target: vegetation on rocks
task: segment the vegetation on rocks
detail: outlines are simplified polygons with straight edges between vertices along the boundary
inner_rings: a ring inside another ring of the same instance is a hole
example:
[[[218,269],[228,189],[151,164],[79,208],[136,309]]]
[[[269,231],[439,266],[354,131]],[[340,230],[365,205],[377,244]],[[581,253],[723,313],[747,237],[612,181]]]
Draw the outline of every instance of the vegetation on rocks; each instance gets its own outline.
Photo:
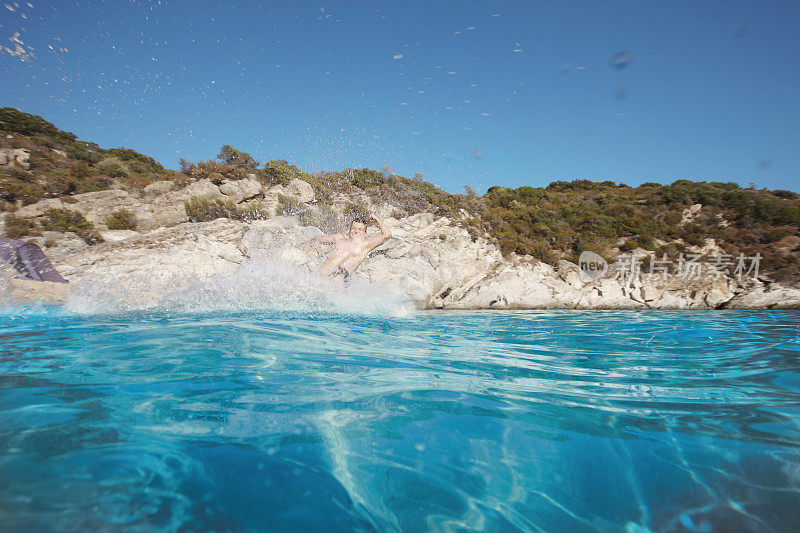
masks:
[[[258,165],[257,161],[248,153],[240,151],[229,145],[224,145],[217,157],[223,164],[255,170]]]
[[[74,232],[88,244],[94,244],[103,242],[102,236],[96,231],[93,224],[87,220],[81,213],[73,210],[52,208],[45,211],[41,217],[32,218],[16,216],[12,213],[6,213],[4,219],[4,228],[3,233],[8,237],[14,239],[21,239],[25,237],[32,237],[41,235],[43,231]]]
[[[185,210],[190,221],[197,222],[202,222],[214,220],[220,218],[228,218],[234,220],[239,220],[247,222],[269,218],[269,214],[258,203],[246,204],[241,206],[229,201],[219,199],[211,200],[203,198],[193,197],[189,200],[184,202]]]
[[[647,183],[635,188],[620,184],[579,180],[571,182],[554,182],[546,188],[521,187],[515,190],[493,186],[482,199],[487,208],[478,222],[498,243],[504,251],[530,255],[551,262],[558,256],[574,260],[581,251],[589,249],[609,256],[620,240],[625,241],[618,247],[621,252],[641,248],[660,254],[682,252],[686,245],[701,246],[710,238],[727,253],[761,254],[764,258],[763,265],[781,278],[796,275],[800,262],[799,250],[786,251],[781,239],[798,234],[800,227],[800,196],[790,192],[744,189],[734,183],[677,181],[670,185]],[[692,220],[683,220],[683,211],[695,204],[701,205]],[[672,244],[657,246],[657,239]]]
[[[284,160],[270,160],[264,164],[264,168],[260,169],[258,176],[268,185],[286,185],[293,179],[305,179],[306,175],[295,166],[290,164]]]
[[[97,144],[78,140],[74,134],[61,130],[41,117],[19,111],[9,107],[0,108],[0,148],[28,150],[30,157],[30,169],[24,170],[14,165],[0,168],[0,209],[8,210],[18,202],[26,206],[46,198],[59,197],[110,188],[116,181],[122,186],[132,189],[139,189],[154,181],[179,177],[174,171],[166,170],[152,158],[126,148],[102,149]]]
[[[296,217],[304,215],[308,212],[307,206],[302,202],[293,197],[284,195],[278,195],[278,205],[276,209],[276,214],[280,216],[294,216]]]
[[[4,216],[4,233],[6,237],[13,239],[19,239],[26,236],[31,236],[40,233],[37,229],[33,221],[27,218],[19,217],[9,213]]]
[[[109,214],[105,221],[106,226],[111,230],[131,230],[135,229],[137,224],[135,216],[130,210],[124,209],[119,209]]]
[[[94,225],[90,222],[80,213],[73,210],[51,208],[45,211],[43,218],[40,223],[41,229],[46,231],[73,232],[89,244],[93,244],[103,242],[102,236],[94,230]]]
[[[448,217],[475,237],[488,237],[506,254],[528,255],[554,265],[561,258],[575,260],[583,250],[592,250],[607,257],[638,249],[674,255],[694,247],[705,247],[711,240],[729,254],[763,255],[762,270],[781,280],[796,280],[800,274],[800,194],[788,191],[742,188],[737,183],[677,181],[669,185],[646,183],[634,188],[609,181],[556,181],[545,187],[492,187],[481,197],[467,187],[464,194],[449,194],[417,175],[407,179],[388,170],[348,169],[338,172],[307,173],[284,160],[272,159],[260,164],[252,155],[225,144],[215,159],[193,163],[182,160],[180,173],[167,170],[151,158],[125,148],[103,149],[94,144],[77,140],[74,134],[60,130],[42,118],[5,107],[0,110],[0,147],[30,150],[30,170],[11,165],[0,168],[0,210],[12,211],[19,205],[27,205],[49,197],[61,197],[108,188],[118,183],[135,191],[153,181],[171,179],[178,188],[198,179],[208,179],[215,184],[252,177],[267,186],[285,186],[297,178],[311,185],[316,197],[311,207],[290,196],[278,196],[277,214],[297,216],[303,223],[328,228],[335,222],[339,225],[369,216],[365,203],[393,205],[398,216],[427,212]],[[193,198],[184,205],[190,220],[201,221],[223,217],[248,221],[269,216],[258,201],[237,205],[229,201]],[[67,216],[49,214],[39,223],[13,219],[5,231],[21,235],[54,226]],[[333,213],[332,205],[342,206],[344,198],[344,212]]]

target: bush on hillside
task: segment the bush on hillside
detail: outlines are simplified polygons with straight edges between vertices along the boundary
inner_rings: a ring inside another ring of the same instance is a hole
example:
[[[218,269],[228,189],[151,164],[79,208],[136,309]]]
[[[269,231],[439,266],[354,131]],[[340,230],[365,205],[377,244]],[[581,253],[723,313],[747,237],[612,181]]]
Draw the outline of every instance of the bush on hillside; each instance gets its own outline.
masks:
[[[0,129],[9,132],[18,133],[29,136],[39,134],[47,136],[51,136],[63,141],[71,142],[76,140],[76,136],[72,133],[60,130],[51,123],[39,116],[22,112],[10,107],[0,108]]]
[[[280,194],[278,197],[278,205],[275,213],[280,216],[288,216],[299,217],[304,215],[308,212],[308,208],[303,202],[292,196],[288,196]]]
[[[132,230],[136,228],[137,222],[135,216],[130,210],[124,209],[121,209],[114,211],[107,216],[105,222],[107,227],[111,230]]]
[[[35,235],[39,233],[34,222],[30,219],[22,217],[18,217],[10,213],[5,215],[4,233],[8,238],[15,239],[20,239],[21,237]]]
[[[111,156],[112,157],[105,157],[97,163],[96,168],[100,173],[113,178],[127,177],[130,172],[130,169],[119,158]]]
[[[224,145],[221,149],[220,153],[217,155],[217,159],[224,164],[242,167],[254,172],[258,165],[257,161],[249,154],[239,150],[229,145]]]
[[[227,218],[233,220],[239,220],[247,222],[269,218],[269,214],[259,203],[246,204],[242,206],[238,206],[232,202],[219,199],[211,200],[197,197],[193,197],[184,203],[187,216],[191,222],[202,222],[211,221],[220,218]]]
[[[264,164],[263,168],[259,170],[258,175],[267,185],[286,185],[293,179],[305,179],[306,175],[294,165],[289,164],[286,160],[270,160]]]
[[[50,208],[45,211],[41,225],[42,229],[47,231],[70,232],[74,232],[86,242],[92,244],[103,242],[103,238],[94,229],[94,225],[90,222],[80,213],[74,210]]]

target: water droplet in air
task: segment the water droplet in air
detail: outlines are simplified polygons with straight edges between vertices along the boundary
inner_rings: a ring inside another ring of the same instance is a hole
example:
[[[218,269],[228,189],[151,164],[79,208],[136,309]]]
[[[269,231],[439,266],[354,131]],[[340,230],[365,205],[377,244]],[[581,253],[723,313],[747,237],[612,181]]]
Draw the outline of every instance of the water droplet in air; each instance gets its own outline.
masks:
[[[614,54],[609,60],[611,67],[617,70],[622,70],[626,68],[632,64],[634,57],[632,53],[628,51],[625,51]]]

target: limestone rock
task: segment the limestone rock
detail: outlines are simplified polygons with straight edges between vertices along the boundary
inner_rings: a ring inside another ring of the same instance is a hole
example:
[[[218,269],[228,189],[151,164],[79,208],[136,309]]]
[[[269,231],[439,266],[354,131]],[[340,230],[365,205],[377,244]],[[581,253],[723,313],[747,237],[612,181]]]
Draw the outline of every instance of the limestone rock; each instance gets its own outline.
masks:
[[[58,198],[54,199],[46,199],[31,205],[23,207],[17,210],[16,215],[23,217],[33,217],[42,216],[49,208],[66,209],[78,212],[100,229],[105,229],[105,219],[114,211],[121,209],[127,209],[138,215],[137,211],[141,211],[142,203],[127,191],[116,189],[90,192],[67,197],[69,201],[64,201]]]
[[[18,304],[59,304],[64,303],[69,295],[71,288],[70,284],[16,279],[12,279],[7,281],[8,285],[6,292],[11,302]]]
[[[255,197],[261,193],[262,189],[261,183],[254,179],[246,178],[247,179],[232,181],[227,181],[219,186],[220,192],[225,195],[227,199],[237,204],[241,202]]]
[[[11,148],[0,148],[0,166],[16,166],[24,170],[30,170],[30,150],[18,148],[17,149]]]
[[[215,221],[196,224],[183,223],[171,228],[162,228],[136,237],[134,246],[124,246],[129,241],[103,243],[86,248],[82,253],[48,253],[56,269],[73,279],[101,280],[105,279],[132,283],[136,280],[155,289],[163,291],[174,288],[171,284],[206,279],[216,274],[234,271],[244,258],[237,246],[244,232],[244,224],[219,218]]]
[[[315,194],[313,189],[310,184],[302,180],[295,178],[290,181],[286,186],[286,190],[289,194],[294,196],[304,203],[310,203],[315,201]]]
[[[119,242],[138,237],[140,236],[140,233],[130,230],[108,230],[101,233],[101,235],[106,242]]]
[[[748,290],[743,290],[739,292],[729,301],[725,307],[731,309],[800,309],[800,288],[784,286],[778,283],[772,283],[766,284],[760,281],[751,284]]]
[[[484,238],[473,239],[456,221],[429,213],[392,217],[399,212],[387,204],[373,205],[369,199],[358,199],[381,215],[394,237],[370,254],[355,273],[354,279],[398,289],[421,307],[455,309],[577,308],[584,309],[635,309],[800,308],[800,289],[762,281],[742,285],[727,277],[686,280],[645,275],[622,282],[613,263],[604,277],[584,283],[577,265],[562,259],[555,268],[529,257],[503,256],[497,246]],[[309,245],[312,238],[323,234],[317,227],[302,225],[296,217],[274,217],[249,223],[224,219],[194,224],[186,221],[184,202],[194,197],[246,202],[273,213],[279,193],[301,200],[311,198],[306,182],[272,187],[260,199],[261,183],[248,179],[216,186],[209,180],[200,180],[183,189],[136,195],[119,189],[72,196],[67,203],[55,198],[17,209],[18,216],[38,216],[50,207],[74,209],[96,222],[107,242],[89,246],[74,234],[49,232],[32,240],[50,245],[45,252],[62,275],[77,283],[109,280],[111,286],[124,282],[125,289],[142,299],[162,297],[169,291],[235,272],[246,261],[267,254],[306,273],[317,271],[328,252]],[[313,220],[331,232],[321,221],[324,210],[333,225],[345,223],[339,212],[353,199],[336,195],[333,204],[322,209],[311,204],[303,221]],[[129,208],[138,219],[137,231],[105,231],[104,216],[118,208]],[[793,250],[800,241],[791,238],[783,244]],[[377,229],[371,225],[367,235],[376,235]]]
[[[211,201],[225,198],[217,186],[207,179],[203,179],[194,182],[182,189],[165,193],[154,198],[149,202],[143,203],[138,210],[133,211],[137,219],[137,229],[147,231],[163,227],[170,227],[188,221],[184,203],[195,197]]]
[[[209,179],[201,179],[190,184],[183,189],[170,194],[168,200],[173,201],[181,201],[188,200],[195,197],[207,200],[212,200],[221,199],[223,195],[218,187]]]
[[[702,204],[693,204],[693,205],[685,209],[682,214],[682,219],[678,225],[682,227],[686,224],[692,222],[700,215],[702,208]]]
[[[54,208],[59,209],[70,208],[71,204],[64,202],[59,198],[53,198],[49,199],[46,199],[30,205],[21,207],[16,210],[15,215],[19,217],[34,217],[41,216],[47,209]]]
[[[150,184],[144,187],[144,193],[153,196],[163,194],[172,191],[174,188],[174,182],[167,180],[162,181],[158,181]]]

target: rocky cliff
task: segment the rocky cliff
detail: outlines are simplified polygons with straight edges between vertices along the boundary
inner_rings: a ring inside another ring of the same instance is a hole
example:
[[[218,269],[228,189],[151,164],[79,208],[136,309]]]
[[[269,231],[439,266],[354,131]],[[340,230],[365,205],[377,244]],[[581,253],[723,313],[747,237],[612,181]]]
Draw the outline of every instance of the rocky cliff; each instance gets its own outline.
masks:
[[[179,187],[172,181],[155,182],[140,192],[113,189],[45,200],[17,209],[15,216],[36,219],[52,209],[79,211],[101,235],[103,242],[90,245],[74,232],[45,231],[29,240],[38,243],[73,287],[93,287],[122,293],[124,300],[141,304],[159,301],[167,291],[186,286],[202,292],[204,283],[223,275],[233,275],[245,265],[266,261],[281,265],[281,275],[312,280],[321,259],[308,245],[311,238],[322,234],[320,219],[332,226],[345,227],[351,199],[339,196],[320,206],[310,185],[301,179],[269,187],[253,178],[216,183],[204,178]],[[562,259],[554,267],[528,256],[506,255],[486,236],[471,234],[457,218],[424,213],[410,215],[389,204],[362,197],[362,205],[384,219],[394,237],[372,253],[357,272],[358,282],[393,288],[422,308],[461,309],[524,309],[549,308],[598,309],[647,309],[800,308],[800,289],[751,275],[738,279],[731,272],[688,279],[668,273],[653,276],[644,271],[626,276],[617,261],[602,278],[586,279],[576,264]],[[262,219],[247,221],[222,218],[204,222],[190,222],[186,203],[197,198],[242,210],[255,210]],[[15,300],[63,300],[70,293],[60,286],[50,291],[30,282],[10,281],[7,271],[2,286]],[[122,210],[134,214],[136,229],[108,230],[109,215]],[[260,283],[274,283],[275,270],[265,270]]]

